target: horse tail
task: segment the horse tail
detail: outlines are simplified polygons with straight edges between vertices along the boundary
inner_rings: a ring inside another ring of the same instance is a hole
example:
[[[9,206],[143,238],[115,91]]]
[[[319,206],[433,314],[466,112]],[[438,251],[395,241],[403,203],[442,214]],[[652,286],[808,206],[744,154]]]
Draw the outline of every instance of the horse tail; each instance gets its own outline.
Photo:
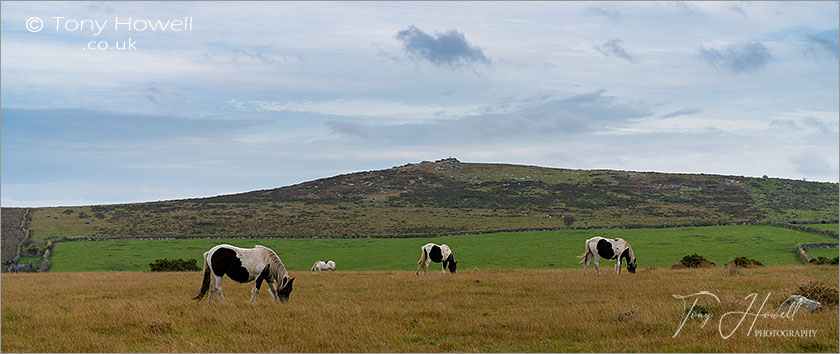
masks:
[[[199,300],[203,299],[206,295],[209,289],[211,280],[211,270],[209,266],[208,256],[205,253],[204,274],[202,284],[199,293],[192,299]]]
[[[579,262],[579,264],[584,262],[591,251],[590,252],[589,246],[589,242],[588,239],[585,245],[585,252],[581,255],[576,257],[581,259]]]

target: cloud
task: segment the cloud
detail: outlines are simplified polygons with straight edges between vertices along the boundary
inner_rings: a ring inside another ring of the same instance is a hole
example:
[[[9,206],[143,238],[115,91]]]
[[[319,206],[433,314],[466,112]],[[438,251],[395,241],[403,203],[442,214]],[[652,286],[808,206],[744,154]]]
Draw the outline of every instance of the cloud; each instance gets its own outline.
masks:
[[[587,14],[605,17],[606,18],[613,22],[617,22],[621,20],[621,16],[620,12],[614,9],[608,9],[601,7],[592,7],[587,10]]]
[[[326,101],[288,101],[284,102],[268,101],[242,101],[235,99],[229,101],[230,106],[240,110],[264,112],[301,112],[348,117],[361,117],[407,119],[436,119],[457,116],[476,114],[482,109],[480,105],[458,105],[410,104],[361,98],[363,99],[341,99]]]
[[[683,1],[669,1],[664,3],[675,6],[684,13],[691,14],[697,13],[701,11],[694,5],[689,5],[687,2]]]
[[[683,109],[667,113],[662,115],[661,118],[671,118],[679,116],[693,115],[698,114],[703,112],[703,110],[699,108],[685,108],[687,109]]]
[[[490,65],[490,60],[486,57],[481,48],[468,42],[463,34],[454,29],[444,33],[436,33],[432,36],[412,25],[406,29],[396,33],[394,37],[403,42],[403,50],[409,55],[419,60],[425,60],[437,66],[447,65],[453,67],[476,63]]]
[[[249,50],[233,49],[226,51],[216,51],[203,53],[195,57],[196,61],[200,63],[230,63],[239,65],[244,64],[264,64],[268,65],[283,64],[297,64],[305,62],[300,55],[294,56],[288,56],[284,54],[269,54],[255,50]]]
[[[797,172],[807,175],[828,175],[836,172],[836,169],[832,167],[831,163],[818,151],[815,149],[804,149],[798,154],[789,158],[789,160],[793,165]]]
[[[755,71],[765,66],[771,59],[772,55],[768,48],[759,42],[745,42],[738,44],[731,45],[722,49],[701,47],[699,50],[700,57],[715,68],[728,70],[735,73]]]
[[[809,50],[812,54],[816,55],[815,47],[820,50],[829,54],[836,59],[840,59],[840,46],[838,36],[838,29],[821,32],[808,35],[806,39],[810,45]]]
[[[748,17],[746,10],[745,10],[740,6],[736,4],[728,7],[726,8],[728,9],[739,14],[743,17]]]
[[[621,125],[632,119],[650,116],[650,112],[645,109],[617,102],[616,98],[604,95],[604,90],[592,92],[536,104],[509,112],[462,117],[454,119],[396,124],[375,124],[354,122],[345,120],[328,122],[325,126],[333,132],[367,143],[384,142],[396,145],[456,143],[467,141],[492,141],[530,140],[538,137],[565,136],[608,129],[613,126]]]
[[[836,141],[836,135],[838,131],[836,123],[833,125],[827,122],[836,121],[836,112],[826,112],[821,114],[816,112],[805,112],[773,120],[768,124],[772,128],[794,132],[798,134],[823,134],[827,136],[833,136]],[[815,113],[823,117],[819,119],[812,114]]]
[[[158,87],[157,83],[151,82],[143,91],[143,96],[150,102],[155,104],[159,104],[158,97],[163,98],[162,97],[166,96]]]
[[[65,146],[62,152],[72,152],[70,146],[74,144],[84,144],[88,146],[99,143],[106,145],[114,142],[148,144],[188,138],[217,139],[241,128],[249,127],[263,123],[256,120],[206,119],[194,119],[173,115],[151,115],[118,113],[78,109],[26,109],[2,108],[3,128],[10,128],[2,133],[4,142],[30,142],[35,146]]]
[[[635,58],[631,55],[622,47],[621,43],[621,39],[616,38],[599,45],[598,44],[594,45],[594,48],[606,56],[610,57],[611,56],[620,58],[628,61],[629,62],[634,62]]]
[[[796,130],[801,128],[794,120],[790,119],[776,119],[770,122],[771,127],[780,129],[785,130]]]
[[[366,138],[370,138],[374,136],[375,129],[372,125],[361,124],[344,121],[330,121],[326,123],[326,127],[331,131],[357,137]]]

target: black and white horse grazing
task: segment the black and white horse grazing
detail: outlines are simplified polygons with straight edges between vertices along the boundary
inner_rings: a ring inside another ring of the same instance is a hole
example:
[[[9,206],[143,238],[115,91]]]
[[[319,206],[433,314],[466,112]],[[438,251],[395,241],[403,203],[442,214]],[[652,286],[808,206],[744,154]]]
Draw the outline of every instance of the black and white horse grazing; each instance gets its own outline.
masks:
[[[335,262],[331,260],[330,260],[326,262],[322,261],[316,261],[314,265],[312,266],[311,271],[316,271],[328,270],[335,271],[335,266],[336,268]]]
[[[418,263],[418,267],[415,275],[419,275],[420,268],[422,267],[424,271],[424,275],[426,274],[428,267],[431,262],[442,263],[442,269],[441,274],[445,274],[447,267],[452,274],[456,272],[457,263],[454,259],[451,250],[446,244],[438,245],[432,243],[428,243],[421,247],[421,257]]]
[[[222,277],[226,275],[233,280],[242,283],[246,283],[256,279],[255,286],[252,290],[251,301],[255,302],[263,280],[267,282],[271,294],[275,302],[288,301],[293,285],[294,278],[290,278],[285,266],[275,252],[266,247],[258,245],[251,249],[241,248],[225,244],[215,246],[208,251],[204,253],[204,276],[201,289],[194,299],[201,301],[206,295],[209,288],[210,292],[209,304],[213,302],[215,293],[218,292],[219,300],[223,302],[224,298],[222,291]]]
[[[594,259],[594,265],[597,274],[600,274],[599,267],[599,257],[612,260],[616,259],[615,274],[620,274],[622,260],[625,260],[627,269],[630,273],[635,273],[636,267],[636,258],[631,247],[625,240],[620,238],[610,239],[598,236],[588,239],[586,243],[585,253],[577,258],[583,258],[580,263],[585,263],[584,274],[585,274],[590,261]]]

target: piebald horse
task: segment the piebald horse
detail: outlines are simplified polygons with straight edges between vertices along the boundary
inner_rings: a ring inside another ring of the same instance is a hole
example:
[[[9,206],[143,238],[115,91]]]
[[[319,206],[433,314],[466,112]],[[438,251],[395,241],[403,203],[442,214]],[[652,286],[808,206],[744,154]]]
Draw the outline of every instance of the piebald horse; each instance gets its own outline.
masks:
[[[266,247],[257,244],[253,249],[240,248],[226,244],[222,244],[213,247],[208,251],[204,253],[204,277],[199,293],[193,299],[202,300],[210,289],[209,303],[213,303],[215,293],[218,292],[219,300],[224,302],[224,297],[222,293],[222,277],[226,275],[233,280],[242,283],[252,282],[256,279],[255,286],[251,292],[251,302],[255,302],[263,280],[268,284],[270,292],[275,302],[287,302],[293,287],[294,278],[290,278],[285,266],[274,251]],[[276,289],[274,283],[279,284]]]
[[[311,271],[316,271],[328,270],[335,271],[336,266],[334,261],[330,260],[326,262],[322,261],[316,261],[314,265],[311,267]]]
[[[421,247],[421,257],[418,263],[418,267],[415,275],[419,275],[420,268],[422,267],[425,275],[431,262],[442,263],[442,269],[441,274],[445,274],[447,267],[451,273],[456,273],[457,262],[454,260],[453,255],[450,249],[446,244],[438,245],[432,243],[428,243]]]
[[[636,258],[631,247],[624,239],[619,238],[611,239],[597,236],[587,240],[584,254],[576,257],[583,258],[579,263],[585,263],[584,274],[585,274],[590,261],[594,259],[594,266],[596,270],[596,274],[600,274],[599,267],[599,257],[612,260],[616,259],[615,274],[620,274],[622,260],[626,261],[627,270],[631,273],[635,273],[636,267]]]

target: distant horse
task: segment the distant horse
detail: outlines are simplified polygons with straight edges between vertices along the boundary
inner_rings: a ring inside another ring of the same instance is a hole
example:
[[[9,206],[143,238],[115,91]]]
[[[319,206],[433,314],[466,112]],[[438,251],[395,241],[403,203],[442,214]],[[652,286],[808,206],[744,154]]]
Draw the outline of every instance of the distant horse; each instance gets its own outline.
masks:
[[[335,271],[335,262],[331,260],[327,261],[329,262],[318,261],[317,260],[313,266],[312,265],[311,271],[316,271],[328,270]]]
[[[599,267],[599,257],[612,260],[616,259],[615,274],[620,274],[621,264],[622,260],[626,261],[627,270],[631,273],[635,273],[636,267],[636,258],[631,247],[625,240],[620,238],[610,239],[597,236],[587,240],[584,254],[576,257],[583,258],[579,263],[585,263],[584,274],[585,274],[590,261],[594,259],[594,265],[597,274],[600,274]]]
[[[445,244],[440,245],[440,246],[433,243],[428,243],[421,247],[421,257],[418,263],[418,267],[415,275],[419,275],[420,268],[422,267],[424,271],[424,275],[426,274],[428,267],[431,262],[442,263],[442,269],[441,274],[445,274],[447,267],[451,273],[456,273],[457,262],[454,260],[453,255],[449,247]]]
[[[224,302],[224,297],[222,293],[222,277],[226,275],[233,280],[242,283],[250,282],[256,279],[255,286],[251,292],[251,301],[255,302],[263,280],[268,284],[270,292],[275,302],[287,302],[292,291],[294,278],[290,278],[284,265],[275,252],[265,246],[257,245],[253,249],[240,248],[226,244],[222,244],[213,247],[208,251],[204,253],[204,277],[199,293],[193,299],[202,300],[210,289],[209,303],[213,302],[215,293],[218,292],[219,300]],[[276,289],[274,283],[279,284]]]

